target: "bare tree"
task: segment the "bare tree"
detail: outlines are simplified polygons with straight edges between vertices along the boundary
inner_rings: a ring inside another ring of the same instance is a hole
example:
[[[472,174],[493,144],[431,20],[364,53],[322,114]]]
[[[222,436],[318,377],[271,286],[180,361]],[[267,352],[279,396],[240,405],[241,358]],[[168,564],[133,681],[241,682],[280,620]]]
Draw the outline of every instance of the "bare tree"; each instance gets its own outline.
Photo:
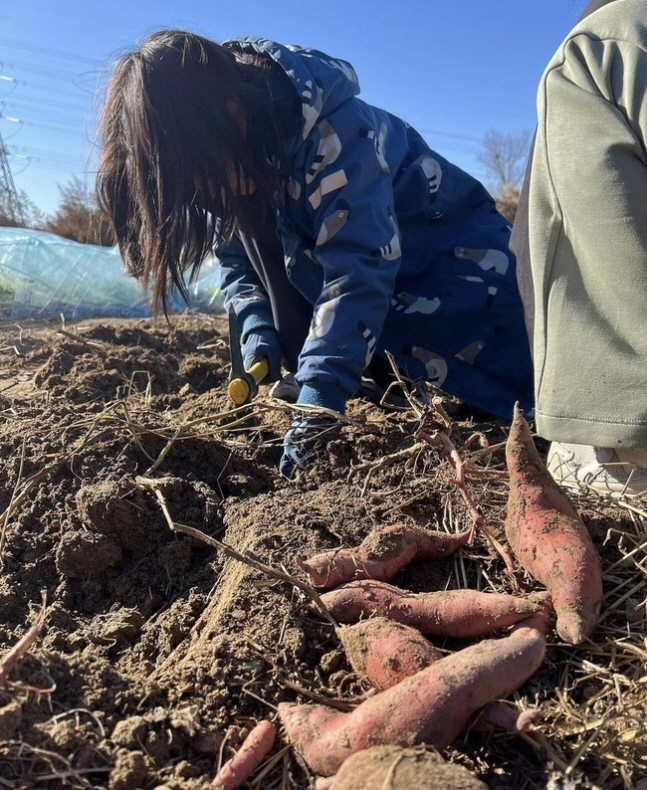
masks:
[[[115,243],[114,236],[109,220],[98,207],[95,196],[93,191],[86,188],[79,177],[73,176],[65,186],[58,186],[61,197],[61,202],[54,215],[49,217],[45,225],[45,230],[78,242],[107,246],[111,246]]]
[[[495,195],[495,199],[497,210],[511,223],[515,222],[520,196],[520,189],[508,185],[504,185],[501,189],[499,193]]]
[[[486,134],[481,145],[483,150],[478,157],[479,162],[485,167],[489,175],[494,181],[494,191],[499,192],[505,184],[520,190],[523,181],[530,144],[530,134],[527,130],[515,135],[505,134],[495,130],[490,130]]]
[[[486,133],[482,143],[482,150],[478,157],[479,162],[484,166],[490,179],[489,187],[497,202],[497,207],[506,218],[513,222],[516,212],[520,191],[523,181],[530,147],[531,135],[527,130],[515,135],[505,134],[495,130],[491,130]]]
[[[44,222],[44,216],[42,212],[28,196],[24,190],[20,190],[16,193],[14,201],[9,205],[3,195],[0,195],[0,227],[10,227],[41,228]]]

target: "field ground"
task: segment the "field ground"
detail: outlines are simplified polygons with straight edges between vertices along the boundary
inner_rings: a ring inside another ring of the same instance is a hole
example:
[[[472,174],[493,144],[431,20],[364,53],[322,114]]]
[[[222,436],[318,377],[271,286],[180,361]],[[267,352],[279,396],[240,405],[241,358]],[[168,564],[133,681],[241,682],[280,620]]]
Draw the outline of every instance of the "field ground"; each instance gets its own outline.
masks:
[[[219,761],[230,756],[246,731],[260,718],[273,717],[279,700],[329,700],[338,706],[366,694],[367,686],[349,668],[333,628],[307,611],[307,597],[298,587],[229,557],[200,540],[172,530],[170,525],[189,525],[303,582],[297,560],[327,548],[356,544],[376,525],[402,522],[457,532],[472,523],[448,463],[430,450],[410,453],[417,421],[413,412],[387,411],[360,399],[350,402],[349,421],[332,434],[319,463],[295,485],[283,480],[277,472],[281,439],[290,417],[261,391],[255,406],[261,426],[253,433],[223,430],[229,357],[223,318],[189,315],[174,318],[170,328],[163,320],[95,320],[73,325],[0,324],[0,644],[5,654],[34,624],[45,595],[45,624],[26,654],[0,672],[0,788],[81,788],[197,790],[208,787]],[[647,515],[640,502],[616,503],[584,493],[575,500],[601,554],[605,581],[604,611],[594,642],[575,649],[559,643],[553,633],[545,664],[512,700],[521,709],[535,705],[550,753],[506,733],[462,735],[442,757],[466,766],[494,790],[647,788],[647,554]],[[508,484],[499,443],[506,438],[506,424],[479,420],[463,404],[447,403],[458,449],[474,431],[482,431],[492,449],[473,444],[464,453],[468,488],[491,531],[500,537]],[[461,587],[514,592],[503,563],[481,532],[474,545],[447,561],[412,564],[393,581],[413,591]],[[280,734],[270,758],[251,780],[252,788],[309,788],[314,779]],[[519,571],[521,589],[537,587]],[[437,646],[452,651],[464,644],[446,641]]]

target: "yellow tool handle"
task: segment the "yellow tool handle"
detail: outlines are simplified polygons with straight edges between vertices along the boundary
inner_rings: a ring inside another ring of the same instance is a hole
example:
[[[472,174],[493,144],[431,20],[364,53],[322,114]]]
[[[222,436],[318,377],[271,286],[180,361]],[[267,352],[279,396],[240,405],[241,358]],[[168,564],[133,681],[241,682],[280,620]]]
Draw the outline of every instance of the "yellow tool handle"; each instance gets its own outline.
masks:
[[[245,403],[250,396],[250,387],[248,381],[243,378],[232,379],[228,386],[228,394],[232,401],[237,405],[241,405]],[[267,360],[263,359],[253,364],[247,372],[254,380],[258,384],[269,374],[269,364]]]

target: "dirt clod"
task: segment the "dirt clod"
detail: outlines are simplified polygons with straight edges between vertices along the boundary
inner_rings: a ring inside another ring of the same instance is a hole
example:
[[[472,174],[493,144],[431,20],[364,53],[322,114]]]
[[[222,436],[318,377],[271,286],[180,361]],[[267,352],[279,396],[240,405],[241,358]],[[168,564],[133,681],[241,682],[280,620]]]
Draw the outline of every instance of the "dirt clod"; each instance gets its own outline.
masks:
[[[58,572],[65,577],[90,580],[99,578],[105,574],[107,570],[120,562],[122,556],[120,548],[115,541],[105,536],[82,532],[70,532],[63,536],[56,551],[56,564]]]
[[[136,790],[145,784],[148,774],[148,761],[144,753],[136,751],[119,750],[116,755],[115,765],[111,773],[109,783],[109,790]]]

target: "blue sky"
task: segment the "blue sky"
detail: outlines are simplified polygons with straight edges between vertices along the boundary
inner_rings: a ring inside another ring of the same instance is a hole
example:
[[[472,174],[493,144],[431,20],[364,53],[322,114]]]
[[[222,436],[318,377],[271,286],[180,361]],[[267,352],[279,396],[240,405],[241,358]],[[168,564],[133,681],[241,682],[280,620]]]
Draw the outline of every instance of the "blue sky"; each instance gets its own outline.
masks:
[[[4,0],[0,14],[0,133],[10,154],[9,163],[15,184],[48,214],[56,209],[59,197],[58,184],[65,184],[75,174],[92,184],[96,160],[96,119],[111,60],[149,33],[164,27],[182,27],[218,41],[251,34],[316,48],[350,61],[358,73],[364,99],[398,114],[418,129],[435,150],[485,181],[487,175],[477,159],[485,133],[491,129],[514,136],[534,127],[536,88],[545,65],[584,7],[583,0],[338,0],[113,0]]]

